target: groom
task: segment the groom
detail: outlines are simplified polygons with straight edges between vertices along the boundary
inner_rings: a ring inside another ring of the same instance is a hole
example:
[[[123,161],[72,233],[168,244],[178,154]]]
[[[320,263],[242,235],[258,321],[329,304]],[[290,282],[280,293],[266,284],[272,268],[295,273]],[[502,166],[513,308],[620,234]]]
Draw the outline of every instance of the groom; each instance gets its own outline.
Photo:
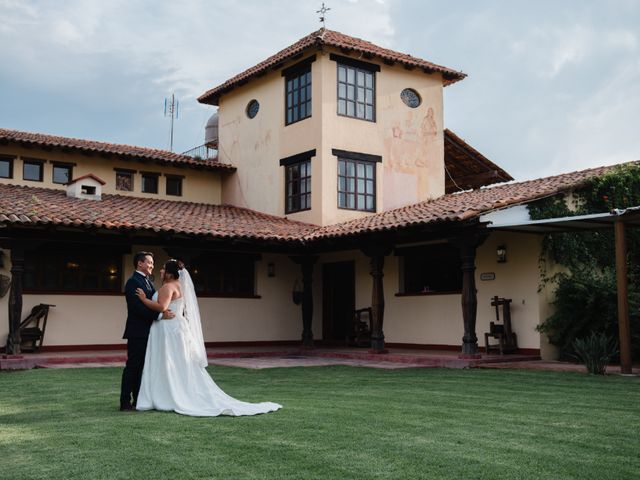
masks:
[[[127,360],[122,376],[120,404],[120,411],[134,410],[140,386],[150,328],[153,321],[158,317],[158,313],[146,307],[136,295],[136,289],[141,288],[149,299],[154,295],[155,289],[149,278],[153,271],[154,265],[153,253],[141,251],[135,254],[133,260],[135,271],[131,278],[126,282],[125,289],[127,308],[127,319],[123,338],[127,340]],[[164,313],[164,318],[173,318],[175,315],[169,311]]]

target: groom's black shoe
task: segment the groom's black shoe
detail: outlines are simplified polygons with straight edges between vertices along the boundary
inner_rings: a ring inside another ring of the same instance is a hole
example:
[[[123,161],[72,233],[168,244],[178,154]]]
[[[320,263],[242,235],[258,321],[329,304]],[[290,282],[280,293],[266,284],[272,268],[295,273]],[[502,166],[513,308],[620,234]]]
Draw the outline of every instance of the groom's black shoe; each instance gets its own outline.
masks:
[[[130,404],[121,404],[120,407],[120,411],[133,411],[135,410],[133,406]]]

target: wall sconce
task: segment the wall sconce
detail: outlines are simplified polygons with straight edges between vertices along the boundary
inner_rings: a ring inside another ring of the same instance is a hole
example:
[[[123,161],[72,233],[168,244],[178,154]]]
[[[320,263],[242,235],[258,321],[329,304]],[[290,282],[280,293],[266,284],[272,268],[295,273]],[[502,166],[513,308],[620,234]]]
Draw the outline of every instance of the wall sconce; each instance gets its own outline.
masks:
[[[267,273],[268,277],[275,277],[275,263],[271,262],[270,261],[267,265]]]
[[[496,250],[497,260],[498,263],[506,263],[507,259],[506,260],[507,250],[505,245],[499,245]]]

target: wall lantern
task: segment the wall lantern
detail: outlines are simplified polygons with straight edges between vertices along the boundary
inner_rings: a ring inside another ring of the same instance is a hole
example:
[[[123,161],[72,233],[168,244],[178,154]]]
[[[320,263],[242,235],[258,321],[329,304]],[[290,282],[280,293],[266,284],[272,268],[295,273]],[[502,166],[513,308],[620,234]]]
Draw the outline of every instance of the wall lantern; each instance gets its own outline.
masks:
[[[496,248],[497,261],[499,263],[506,263],[507,259],[506,260],[507,250],[505,245],[501,245]]]
[[[275,277],[275,263],[271,262],[270,261],[267,265],[267,273],[268,277]]]

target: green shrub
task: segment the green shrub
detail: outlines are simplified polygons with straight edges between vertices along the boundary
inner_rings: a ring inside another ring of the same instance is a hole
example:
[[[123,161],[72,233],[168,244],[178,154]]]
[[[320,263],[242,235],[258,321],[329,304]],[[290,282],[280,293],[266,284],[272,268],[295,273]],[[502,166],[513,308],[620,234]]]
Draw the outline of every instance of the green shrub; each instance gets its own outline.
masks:
[[[617,355],[618,351],[617,342],[615,338],[603,333],[598,333],[592,332],[590,336],[583,338],[575,339],[573,343],[573,348],[576,353],[575,357],[585,364],[587,371],[592,374],[597,374],[604,375],[608,364],[613,356]]]

